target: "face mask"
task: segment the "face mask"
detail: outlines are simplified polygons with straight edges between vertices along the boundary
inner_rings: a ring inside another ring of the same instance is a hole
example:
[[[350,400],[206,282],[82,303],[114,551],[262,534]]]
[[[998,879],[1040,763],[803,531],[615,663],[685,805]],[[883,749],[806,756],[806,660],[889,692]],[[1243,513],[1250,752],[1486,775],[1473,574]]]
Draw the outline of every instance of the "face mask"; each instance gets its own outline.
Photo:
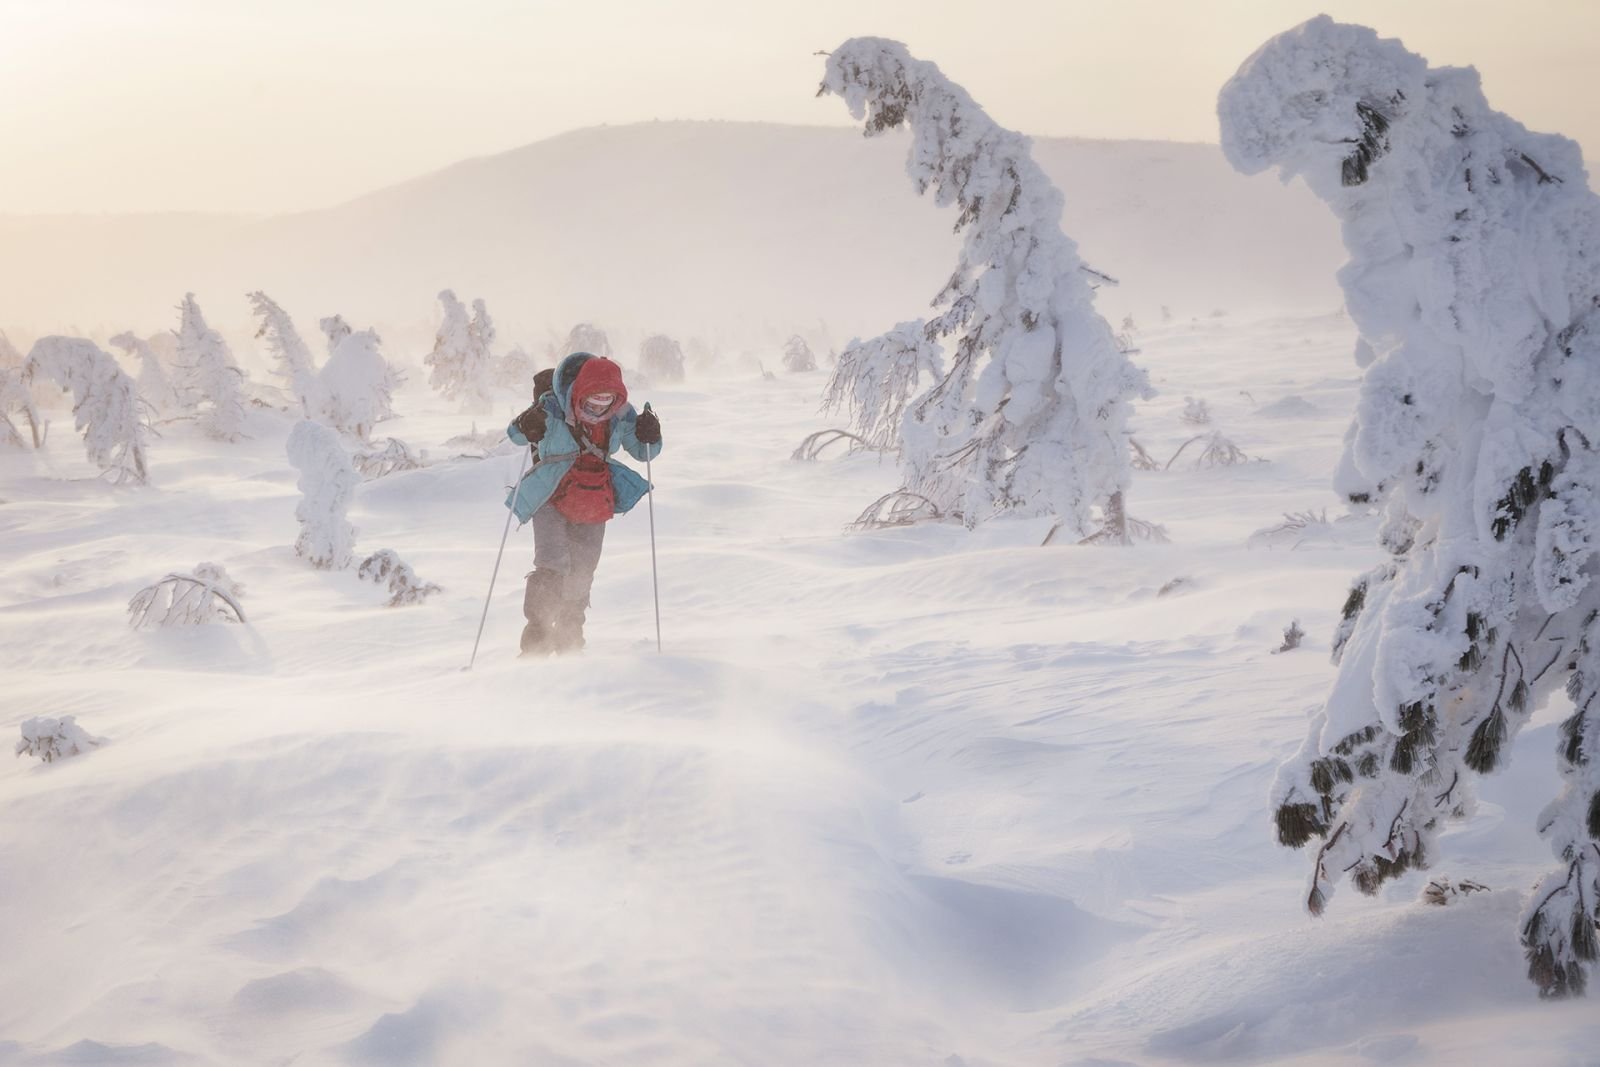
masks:
[[[604,414],[615,404],[615,394],[609,393],[597,393],[584,399],[581,406],[585,414],[592,416],[599,416]]]

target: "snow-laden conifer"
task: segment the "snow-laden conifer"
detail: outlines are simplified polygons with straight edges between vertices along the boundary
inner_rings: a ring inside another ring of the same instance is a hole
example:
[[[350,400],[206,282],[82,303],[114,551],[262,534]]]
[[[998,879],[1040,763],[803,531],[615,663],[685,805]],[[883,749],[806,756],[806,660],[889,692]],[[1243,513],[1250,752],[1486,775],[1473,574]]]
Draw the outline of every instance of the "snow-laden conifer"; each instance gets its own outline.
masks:
[[[960,512],[970,527],[996,513],[1055,514],[1075,535],[1126,539],[1123,499],[1130,477],[1126,428],[1131,399],[1149,394],[1145,376],[1118,347],[1110,325],[1094,310],[1092,289],[1075,244],[1060,231],[1062,197],[1031,157],[1028,139],[995,124],[964,90],[895,41],[858,37],[830,54],[820,91],[840,94],[871,136],[907,125],[913,138],[906,168],[918,193],[932,190],[938,206],[956,206],[956,229],[966,234],[956,267],[933,303],[942,312],[929,324],[933,338],[950,338],[950,361],[945,375],[913,403],[904,423],[901,457],[908,489],[934,502],[942,513]]]
[[[352,562],[356,530],[347,520],[348,509],[360,479],[336,431],[320,423],[307,420],[296,424],[286,441],[289,461],[300,473],[297,485],[303,495],[295,511],[302,528],[295,544],[295,553],[320,569],[342,569]]]
[[[900,323],[884,334],[866,340],[852,339],[838,358],[824,394],[824,408],[849,412],[852,428],[871,448],[887,451],[899,448],[901,427],[908,404],[920,388],[925,388],[943,378],[942,347],[930,337],[923,319]]]
[[[682,382],[685,376],[685,357],[682,349],[676,340],[664,334],[654,334],[645,338],[640,347],[640,366],[644,373],[657,382]]]
[[[320,420],[343,432],[353,434],[365,442],[376,423],[392,416],[392,393],[395,386],[395,374],[380,350],[381,340],[373,329],[344,333],[319,374],[318,388],[322,396],[321,410],[317,413]]]
[[[87,339],[51,336],[36,341],[23,368],[24,380],[47,378],[72,394],[75,427],[83,433],[88,457],[117,484],[129,480],[142,484],[148,481],[145,453],[145,423],[141,415],[141,403],[135,381],[120,368],[113,357]]]
[[[1336,484],[1354,499],[1382,496],[1387,513],[1379,538],[1392,557],[1354,582],[1333,642],[1339,675],[1299,754],[1281,768],[1272,798],[1279,838],[1286,845],[1317,844],[1307,906],[1319,913],[1346,875],[1364,892],[1434,858],[1444,823],[1473,811],[1475,777],[1500,768],[1531,712],[1564,684],[1570,699],[1556,755],[1562,793],[1538,821],[1560,864],[1532,893],[1521,929],[1531,977],[1547,997],[1581,993],[1596,964],[1600,890],[1600,583],[1595,582],[1600,524],[1600,200],[1590,191],[1578,145],[1560,136],[1536,134],[1488,107],[1473,69],[1433,67],[1395,41],[1321,16],[1266,43],[1221,91],[1223,149],[1238,169],[1300,175],[1340,218],[1351,261],[1340,273],[1349,311],[1360,332],[1361,392]]]
[[[429,385],[447,399],[459,401],[466,410],[480,411],[488,409],[493,385],[493,365],[488,353],[495,338],[494,328],[482,300],[474,301],[474,316],[469,319],[466,308],[450,289],[437,294],[443,309],[443,317],[437,331],[434,348],[423,361],[430,367]]]
[[[157,420],[178,414],[181,406],[179,395],[153,347],[147,340],[128,331],[110,338],[110,343],[138,360],[140,369],[136,381],[137,389],[149,412]]]
[[[583,322],[577,324],[570,330],[564,343],[565,349],[557,354],[557,359],[564,355],[579,352],[587,352],[593,355],[611,358],[613,354],[611,344],[605,330],[591,323]]]
[[[259,323],[256,338],[265,338],[275,363],[275,372],[283,381],[298,405],[302,416],[315,418],[325,401],[312,354],[287,313],[261,290],[247,294]]]
[[[25,373],[21,361],[14,365],[0,365],[0,448],[24,449],[31,440],[34,449],[43,445],[45,422],[34,401],[30,378]],[[25,439],[17,422],[27,426],[30,436]]]
[[[225,341],[218,332],[208,326],[193,293],[188,293],[182,303],[175,370],[179,394],[186,409],[195,413],[202,428],[211,435],[221,440],[235,440],[244,433],[245,403],[241,387],[244,377]]]

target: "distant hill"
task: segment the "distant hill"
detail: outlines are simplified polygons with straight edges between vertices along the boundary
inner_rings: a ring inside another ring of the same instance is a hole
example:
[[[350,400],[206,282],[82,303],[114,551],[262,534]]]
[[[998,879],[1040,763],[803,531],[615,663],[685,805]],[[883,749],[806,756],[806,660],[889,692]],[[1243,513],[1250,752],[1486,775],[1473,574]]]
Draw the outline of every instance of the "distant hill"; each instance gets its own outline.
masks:
[[[905,137],[864,138],[852,129],[687,121],[583,129],[495,156],[473,159],[323,211],[263,218],[204,216],[0,217],[0,327],[96,330],[166,327],[184,290],[194,290],[214,321],[243,324],[246,289],[265,288],[312,331],[315,317],[338,310],[354,321],[416,328],[435,315],[434,294],[443,287],[487,299],[507,338],[536,341],[582,317],[621,327],[752,339],[825,323],[837,340],[920,315],[954,263],[953,216],[916,197],[904,173]],[[1236,175],[1213,145],[1038,138],[1035,156],[1065,193],[1065,228],[1091,263],[1123,281],[1101,297],[1108,312],[1149,317],[1165,304],[1179,317],[1280,308],[1330,310],[1341,302],[1332,274],[1343,258],[1334,221],[1301,185]]]

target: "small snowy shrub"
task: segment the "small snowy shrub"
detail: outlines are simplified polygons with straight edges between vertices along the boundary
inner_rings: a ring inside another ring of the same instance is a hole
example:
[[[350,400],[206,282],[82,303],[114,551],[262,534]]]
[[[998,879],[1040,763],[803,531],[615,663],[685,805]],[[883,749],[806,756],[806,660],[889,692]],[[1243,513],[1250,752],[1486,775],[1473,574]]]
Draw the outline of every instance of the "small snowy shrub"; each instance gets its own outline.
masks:
[[[1170,469],[1177,460],[1192,445],[1199,443],[1200,447],[1194,454],[1194,469],[1236,465],[1251,462],[1251,458],[1218,430],[1191,438],[1182,444],[1168,461],[1163,469]]]
[[[663,334],[648,336],[642,343],[640,350],[640,365],[644,372],[657,381],[674,383],[683,381],[685,374],[685,356],[677,341]]]
[[[816,371],[817,367],[815,355],[805,340],[798,335],[794,335],[785,343],[782,359],[785,369],[791,373]]]
[[[322,397],[321,420],[342,432],[352,434],[365,441],[377,423],[392,416],[392,392],[396,383],[394,372],[379,350],[381,340],[373,329],[348,332],[341,337],[319,375],[319,387]]]
[[[1183,422],[1193,425],[1206,425],[1210,423],[1212,417],[1207,403],[1204,399],[1192,397],[1185,397],[1185,405],[1180,417]]]
[[[179,395],[185,409],[195,412],[203,430],[217,439],[231,441],[243,436],[245,411],[242,389],[245,374],[237,365],[228,346],[219,333],[208,326],[192,292],[187,293],[182,304],[175,370]]]
[[[145,430],[137,388],[133,380],[118,366],[114,358],[86,339],[54,336],[39,339],[32,348],[23,371],[24,380],[43,375],[72,393],[75,426],[83,432],[87,454],[115,483],[132,481],[143,485],[148,479],[145,457]]]
[[[1559,136],[1536,134],[1488,106],[1473,68],[1433,68],[1398,42],[1321,16],[1266,43],[1220,92],[1223,149],[1236,169],[1299,175],[1339,218],[1351,261],[1339,272],[1348,311],[1360,333],[1361,390],[1335,486],[1350,499],[1381,499],[1386,513],[1378,538],[1391,557],[1352,585],[1333,643],[1339,675],[1296,756],[1281,766],[1271,797],[1278,838],[1287,847],[1316,846],[1305,906],[1319,915],[1344,879],[1370,895],[1390,880],[1434,861],[1445,825],[1475,811],[1475,779],[1503,767],[1518,733],[1547,699],[1562,700],[1554,779],[1560,792],[1537,821],[1558,862],[1529,897],[1520,930],[1530,978],[1546,998],[1583,994],[1600,953],[1600,573],[1600,201],[1590,189],[1578,144]]]
[[[229,577],[221,564],[201,563],[189,574],[173,573],[136,593],[128,605],[129,623],[134,629],[200,625],[218,621],[246,622],[239,602],[244,587]]]
[[[180,399],[157,354],[148,341],[130,332],[125,332],[111,338],[109,342],[140,362],[140,371],[136,380],[137,390],[148,412],[157,419],[173,416],[181,409]]]
[[[1130,465],[1134,470],[1153,471],[1162,469],[1161,464],[1134,438],[1130,436],[1128,440],[1130,452]]]
[[[104,743],[106,739],[92,736],[76,724],[74,716],[69,715],[58,718],[38,717],[28,719],[21,724],[21,738],[15,748],[15,756],[34,756],[47,763],[84,753]]]
[[[403,471],[422,468],[423,462],[401,439],[390,437],[382,447],[369,449],[356,453],[353,457],[354,466],[364,479],[372,480]]]
[[[1290,651],[1299,648],[1305,636],[1305,632],[1300,626],[1298,620],[1292,620],[1288,627],[1284,629],[1282,642],[1278,648],[1273,650],[1274,654]]]
[[[310,349],[302,339],[288,314],[261,290],[247,294],[254,313],[261,320],[255,337],[266,339],[269,350],[276,364],[276,373],[285,383],[296,402],[303,417],[318,418],[325,401],[322,383],[319,381]]]
[[[1424,903],[1436,906],[1447,906],[1477,893],[1490,891],[1488,886],[1466,878],[1454,883],[1448,879],[1435,879],[1428,882],[1423,891],[1421,898]]]
[[[916,391],[943,378],[942,347],[929,337],[924,320],[901,322],[886,333],[868,340],[852,339],[838,358],[823,397],[824,410],[847,409],[854,432],[872,448],[887,451],[898,449],[906,409]]]
[[[295,552],[318,569],[338,569],[348,566],[352,559],[355,530],[345,518],[359,479],[336,431],[319,423],[303,420],[292,429],[287,442],[288,459],[301,474],[297,484],[303,495],[296,509],[301,531],[295,545]]]
[[[432,594],[442,590],[438,585],[418,579],[410,567],[393,550],[383,549],[366,558],[359,566],[358,577],[378,584],[387,583],[390,599],[387,606],[393,607],[420,603]]]
[[[1294,548],[1307,541],[1328,540],[1332,535],[1333,527],[1324,510],[1317,512],[1310,511],[1285,513],[1283,521],[1252,533],[1246,543],[1253,548],[1271,548],[1284,545]]]
[[[858,37],[831,52],[820,92],[840,94],[870,136],[908,125],[911,135],[907,172],[919,193],[931,190],[938,206],[956,206],[955,229],[965,235],[950,281],[932,300],[939,313],[927,327],[931,339],[949,339],[949,364],[941,378],[911,404],[902,425],[901,461],[907,489],[930,501],[941,514],[961,513],[970,527],[1000,512],[1057,516],[1079,540],[1111,528],[1109,540],[1128,541],[1123,497],[1131,476],[1125,437],[1131,399],[1151,393],[1145,377],[1120,350],[1110,326],[1093,308],[1093,291],[1074,243],[1061,232],[1062,197],[1032,157],[1027,139],[994,123],[964,90],[895,41]]]

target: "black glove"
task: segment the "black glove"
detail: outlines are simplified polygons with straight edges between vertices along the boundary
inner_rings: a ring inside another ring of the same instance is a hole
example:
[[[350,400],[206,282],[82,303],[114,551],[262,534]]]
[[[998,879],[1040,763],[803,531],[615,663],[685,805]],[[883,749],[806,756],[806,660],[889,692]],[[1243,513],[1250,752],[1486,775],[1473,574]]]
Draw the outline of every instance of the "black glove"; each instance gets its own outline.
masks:
[[[647,445],[661,443],[661,433],[659,419],[652,410],[645,410],[637,415],[635,426],[635,436],[640,443]]]
[[[531,443],[535,443],[541,440],[546,430],[547,415],[540,404],[536,403],[517,416],[513,423],[521,434]]]

